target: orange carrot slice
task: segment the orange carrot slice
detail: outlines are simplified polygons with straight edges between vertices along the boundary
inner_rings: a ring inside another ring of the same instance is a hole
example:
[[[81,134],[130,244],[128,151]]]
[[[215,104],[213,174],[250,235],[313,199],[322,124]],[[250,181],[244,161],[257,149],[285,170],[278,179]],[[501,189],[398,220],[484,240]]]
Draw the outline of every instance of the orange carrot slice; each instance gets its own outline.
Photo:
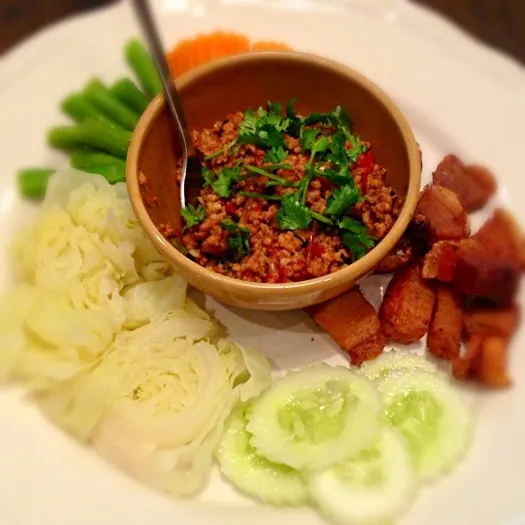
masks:
[[[290,47],[283,43],[268,41],[258,41],[252,42],[244,35],[232,32],[218,31],[205,34],[200,34],[193,38],[182,40],[170,51],[166,55],[169,67],[173,76],[177,77],[198,66],[219,58],[252,51],[290,50]]]

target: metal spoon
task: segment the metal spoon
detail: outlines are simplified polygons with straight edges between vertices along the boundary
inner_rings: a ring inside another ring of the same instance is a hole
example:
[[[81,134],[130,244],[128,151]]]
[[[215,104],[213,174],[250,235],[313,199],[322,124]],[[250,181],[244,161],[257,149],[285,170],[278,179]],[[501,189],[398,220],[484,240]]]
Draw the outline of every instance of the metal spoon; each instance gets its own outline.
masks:
[[[201,162],[197,156],[195,148],[192,141],[179,94],[168,66],[156,26],[147,0],[132,0],[132,4],[146,41],[147,45],[155,63],[163,86],[164,95],[170,112],[179,131],[182,147],[183,160],[180,191],[181,210],[198,197],[203,184],[202,167]]]

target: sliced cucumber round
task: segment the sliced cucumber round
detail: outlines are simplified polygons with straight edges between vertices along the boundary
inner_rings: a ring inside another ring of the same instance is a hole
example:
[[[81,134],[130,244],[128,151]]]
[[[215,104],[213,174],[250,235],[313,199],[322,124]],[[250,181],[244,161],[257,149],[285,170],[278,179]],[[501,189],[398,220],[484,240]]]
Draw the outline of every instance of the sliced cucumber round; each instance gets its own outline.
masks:
[[[385,411],[390,423],[403,435],[413,459],[416,471],[419,477],[426,480],[434,478],[448,470],[457,462],[466,451],[472,439],[473,421],[469,409],[456,390],[439,375],[418,371],[407,374],[390,376],[379,383],[379,389],[382,394],[385,405]]]
[[[320,470],[346,459],[368,446],[378,438],[381,426],[382,402],[374,384],[360,374],[342,366],[333,367],[323,363],[290,373],[279,379],[252,404],[252,410],[247,414],[248,420],[247,430],[252,434],[251,444],[257,449],[258,453],[272,461],[301,470]]]
[[[392,350],[382,354],[373,360],[364,362],[361,366],[361,372],[367,377],[372,380],[381,380],[393,374],[400,373],[409,373],[418,370],[434,373],[438,372],[437,366],[423,357],[409,351],[404,351]]]
[[[359,524],[364,525],[383,523],[396,518],[407,509],[416,489],[417,483],[410,455],[403,439],[395,429],[385,427],[377,444],[373,447],[362,451],[343,463],[324,471],[311,473],[308,480],[310,495],[317,504],[322,514],[335,523],[347,525]]]
[[[241,491],[259,499],[264,503],[279,506],[298,506],[306,504],[308,497],[306,484],[303,476],[297,471],[285,465],[280,465],[273,463],[258,455],[254,448],[249,443],[250,435],[246,430],[246,419],[244,413],[245,407],[239,406],[231,414],[226,423],[224,433],[216,454],[222,474]]]

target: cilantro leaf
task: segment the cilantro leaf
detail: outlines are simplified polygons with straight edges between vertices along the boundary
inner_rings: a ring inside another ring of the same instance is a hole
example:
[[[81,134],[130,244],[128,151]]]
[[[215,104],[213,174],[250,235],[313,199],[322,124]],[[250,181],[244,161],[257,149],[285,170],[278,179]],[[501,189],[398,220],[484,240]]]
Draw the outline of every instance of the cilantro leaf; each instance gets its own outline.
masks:
[[[339,185],[347,185],[354,186],[355,183],[349,172],[348,168],[343,168],[339,171],[329,168],[324,168],[323,170],[317,169],[315,171],[315,176],[323,177],[330,181],[334,184]]]
[[[232,188],[235,183],[240,180],[241,176],[240,167],[233,167],[231,168],[224,168],[217,173],[207,169],[203,169],[202,173],[205,180],[205,186],[211,186],[214,192],[221,197],[227,198],[231,196]],[[214,176],[216,177],[214,181]]]
[[[254,139],[256,144],[265,147],[273,148],[282,147],[284,148],[285,145],[284,138],[280,130],[275,126],[271,124],[267,123],[259,126],[258,130]]]
[[[344,216],[339,223],[339,228],[359,235],[367,234],[368,230],[366,226],[361,222],[348,216]]]
[[[325,212],[326,214],[338,217],[342,215],[346,212],[361,200],[361,196],[359,190],[351,185],[345,185],[338,189],[335,189],[331,197],[329,198]]]
[[[288,194],[283,197],[281,202],[281,206],[276,214],[276,218],[280,228],[284,230],[304,229],[307,228],[312,220],[312,215],[310,209],[299,201],[299,191],[292,194]]]
[[[228,245],[228,249],[236,261],[240,260],[245,255],[249,255],[250,251],[250,230],[228,219],[226,219],[220,222],[221,227],[229,232]]]
[[[340,222],[339,226],[342,231],[341,236],[342,243],[351,253],[354,261],[364,256],[371,249],[372,249],[378,240],[368,234],[368,229],[360,222],[345,215]]]
[[[281,164],[287,157],[288,153],[282,146],[278,146],[278,147],[270,149],[266,154],[263,160],[266,162],[271,163],[277,165]]]
[[[358,136],[349,135],[348,140],[350,141],[351,147],[347,152],[348,159],[350,163],[356,162],[361,153],[363,153],[367,150],[366,146],[361,144],[360,139]]]
[[[337,131],[331,138],[328,148],[331,152],[327,157],[327,159],[337,166],[343,166],[347,164],[346,141],[346,137],[343,132]]]
[[[329,141],[327,135],[321,135],[319,138],[320,130],[315,128],[309,128],[307,129],[303,129],[302,132],[301,143],[303,151],[309,150],[311,151],[310,162],[311,163],[315,157],[317,153],[325,153],[329,146]]]
[[[288,101],[286,108],[286,115],[290,123],[287,130],[287,133],[294,137],[299,137],[302,123],[302,119],[298,116],[296,111],[294,105],[296,99],[294,97]]]
[[[243,120],[239,124],[239,135],[242,136],[249,135],[255,133],[257,126],[258,117],[255,114],[253,110],[250,108],[245,111]]]
[[[334,124],[340,129],[344,132],[347,137],[352,135],[352,122],[346,110],[339,105],[334,110],[332,113]]]
[[[196,209],[193,204],[188,204],[186,207],[180,210],[180,213],[186,224],[184,230],[191,227],[199,224],[203,221],[206,216],[206,211],[204,207],[200,204]]]
[[[303,119],[303,124],[307,126],[313,125],[319,123],[326,125],[330,125],[333,121],[332,114],[330,113],[312,113]]]
[[[239,141],[242,143],[248,143],[257,145],[261,147],[267,147],[272,148],[281,146],[285,147],[284,138],[281,132],[285,132],[290,124],[290,119],[282,115],[282,105],[278,103],[267,102],[267,110],[260,106],[256,113],[251,109],[246,110],[243,120],[239,125]]]

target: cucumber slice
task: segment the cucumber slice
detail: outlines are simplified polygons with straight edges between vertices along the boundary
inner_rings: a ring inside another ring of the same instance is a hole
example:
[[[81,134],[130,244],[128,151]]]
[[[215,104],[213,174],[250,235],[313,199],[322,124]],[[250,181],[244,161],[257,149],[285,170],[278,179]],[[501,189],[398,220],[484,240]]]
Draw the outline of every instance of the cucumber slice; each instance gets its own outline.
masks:
[[[364,362],[361,366],[361,372],[367,377],[372,380],[380,380],[385,378],[392,374],[399,373],[412,372],[418,370],[434,373],[438,372],[437,366],[423,357],[408,351],[400,351],[392,350],[382,354],[373,360]]]
[[[384,400],[386,414],[393,426],[398,429],[405,439],[414,461],[417,474],[422,479],[427,480],[434,478],[448,470],[462,457],[471,441],[473,428],[472,416],[467,406],[454,388],[439,375],[414,370],[412,373],[388,377],[378,384]]]
[[[298,506],[306,504],[308,500],[308,495],[305,480],[301,474],[288,466],[275,464],[258,455],[253,447],[249,444],[250,435],[246,430],[246,419],[244,413],[245,407],[239,406],[231,414],[226,423],[222,440],[217,450],[216,455],[222,474],[241,491],[259,499],[264,503],[279,506]]]
[[[323,363],[290,373],[274,382],[273,386],[253,402],[251,411],[247,414],[248,420],[247,430],[252,434],[251,444],[256,448],[259,454],[277,463],[285,464],[296,469],[319,470],[344,460],[373,443],[379,436],[381,426],[382,402],[374,384],[360,374],[342,366],[333,367]]]
[[[415,493],[417,484],[411,458],[405,442],[398,432],[391,428],[384,427],[378,443],[374,447],[365,450],[343,463],[324,471],[312,473],[309,477],[308,482],[311,497],[317,504],[322,514],[334,522],[346,525],[367,525],[387,522],[397,517],[407,509]]]

